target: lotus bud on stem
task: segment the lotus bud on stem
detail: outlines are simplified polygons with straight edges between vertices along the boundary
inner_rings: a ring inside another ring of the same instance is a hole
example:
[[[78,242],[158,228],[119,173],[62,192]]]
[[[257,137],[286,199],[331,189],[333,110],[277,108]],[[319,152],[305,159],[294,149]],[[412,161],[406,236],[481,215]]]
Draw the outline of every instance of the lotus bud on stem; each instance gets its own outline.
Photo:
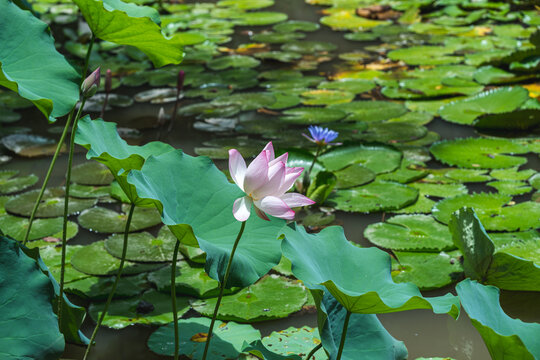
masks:
[[[99,87],[100,83],[100,67],[98,67],[95,71],[90,74],[82,83],[81,88],[81,93],[83,97],[87,99],[93,96],[97,91]]]

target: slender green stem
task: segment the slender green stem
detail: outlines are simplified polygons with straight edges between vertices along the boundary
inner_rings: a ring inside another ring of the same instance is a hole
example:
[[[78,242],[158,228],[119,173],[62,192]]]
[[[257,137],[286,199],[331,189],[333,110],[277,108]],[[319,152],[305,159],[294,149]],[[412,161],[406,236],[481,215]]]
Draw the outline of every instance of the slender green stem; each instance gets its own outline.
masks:
[[[81,84],[85,79],[88,71],[89,61],[91,54],[92,49],[95,41],[95,36],[92,32],[92,35],[88,49],[86,54],[84,67],[83,68],[83,72],[81,78]]]
[[[306,360],[310,360],[311,357],[314,356],[315,353],[322,348],[322,343],[319,343],[317,346],[312,349],[308,355],[307,354]]]
[[[219,294],[211,322],[208,333],[205,347],[203,355],[202,360],[206,360],[207,355],[209,348],[213,331],[213,329],[223,295],[224,290],[226,286],[229,276],[233,259],[240,239],[244,231],[246,222],[244,221],[242,224],[234,244],[228,262],[223,282],[220,283],[220,290]]]
[[[175,246],[171,271],[171,293],[173,314],[174,328],[175,337],[174,350],[174,359],[178,360],[179,353],[178,316],[177,312],[176,291],[176,285],[175,281],[176,277],[176,271],[178,252],[180,243],[177,239]]]
[[[125,261],[127,250],[129,230],[134,210],[135,210],[135,205],[131,204],[126,223],[123,242],[122,255],[119,266],[117,275],[110,292],[104,307],[96,325],[94,329],[89,343],[83,358],[83,360],[86,360],[88,356],[97,334],[98,330],[102,323],[106,314],[113,297],[122,274],[123,269]]]
[[[71,173],[74,149],[74,140],[79,118],[86,101],[84,97],[73,122],[70,138],[70,142],[68,162],[66,173],[65,195],[64,200],[63,230],[62,235],[61,264],[60,285],[58,306],[57,310],[58,322],[61,323],[62,313],[62,302],[64,290],[65,265],[67,234],[67,219],[69,212],[69,196],[71,177]]]
[[[44,194],[57,159],[59,155],[64,144],[65,139],[72,120],[75,108],[75,106],[70,113],[67,119],[66,124],[60,138],[56,149],[50,164],[43,183],[31,213],[28,226],[26,230],[25,236],[23,242],[23,246],[27,243],[33,222],[40,203]]]
[[[347,311],[343,327],[340,344],[337,355],[336,360],[340,360],[342,355],[346,338],[347,331],[349,320],[351,315],[351,311]]]
[[[305,195],[307,192],[307,190],[310,184],[310,175],[319,155],[321,151],[323,146],[319,145],[317,145],[317,151],[307,172],[304,173],[304,175],[302,183],[303,187],[302,191]]]

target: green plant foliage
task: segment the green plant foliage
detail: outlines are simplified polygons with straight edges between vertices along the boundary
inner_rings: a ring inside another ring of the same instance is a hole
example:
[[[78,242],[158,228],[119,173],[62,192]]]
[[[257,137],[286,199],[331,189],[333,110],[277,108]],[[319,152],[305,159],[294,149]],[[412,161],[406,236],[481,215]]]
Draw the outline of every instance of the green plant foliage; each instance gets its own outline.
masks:
[[[224,296],[220,305],[219,312],[217,318],[223,320],[232,320],[240,322],[251,322],[282,318],[286,317],[292,313],[301,310],[307,299],[307,293],[303,286],[297,281],[293,281],[273,275],[262,279],[258,282],[242,290],[235,294]],[[212,315],[218,298],[208,298],[210,299],[198,300],[192,303],[193,309],[205,316],[211,317]]]
[[[338,48],[334,43],[319,41],[298,41],[294,42],[287,43],[281,46],[281,50],[286,51],[296,52],[302,54],[313,54],[319,52],[329,52]]]
[[[452,55],[453,50],[449,48],[438,46],[415,46],[401,49],[395,50],[388,53],[388,57],[392,60],[399,60],[403,61],[409,65],[439,65],[458,64],[464,59],[460,56]]]
[[[499,193],[509,195],[521,195],[532,191],[532,187],[525,182],[521,181],[507,180],[496,181],[488,182],[486,185],[496,188]]]
[[[490,176],[486,174],[487,170],[463,169],[452,169],[447,172],[444,176],[456,181],[463,183],[476,182],[483,182],[491,180]]]
[[[32,228],[28,237],[28,240],[35,240],[47,237],[58,238],[62,236],[63,222],[63,218],[56,218],[36,219],[33,223]],[[29,219],[8,215],[0,217],[0,228],[3,233],[18,241],[24,241],[26,233],[28,227]],[[67,240],[72,238],[78,233],[78,226],[76,223],[69,221],[67,229]]]
[[[99,233],[123,233],[125,230],[127,219],[127,213],[121,213],[102,207],[95,207],[83,211],[79,216],[78,219],[79,224],[84,228]],[[132,232],[148,228],[156,225],[160,223],[160,217],[158,212],[152,208],[136,208],[130,225],[129,231]],[[127,208],[123,209],[127,212]]]
[[[518,319],[512,318],[505,314],[499,303],[499,291],[496,287],[490,286],[485,286],[473,281],[466,279],[457,285],[456,289],[463,307],[471,319],[472,323],[480,333],[487,347],[490,354],[494,360],[511,359],[536,359],[540,357],[540,344],[537,340],[540,335],[540,324],[534,323],[526,323]]]
[[[540,109],[519,109],[511,112],[496,114],[487,114],[479,117],[472,123],[475,127],[481,130],[522,130],[520,131],[531,129],[537,127],[540,123]]]
[[[129,176],[129,182],[137,187],[137,192],[141,198],[153,199],[156,206],[162,213],[162,220],[183,244],[199,247],[207,254],[205,269],[211,278],[222,281],[231,250],[240,228],[240,223],[233,217],[232,206],[235,200],[245,194],[235,185],[229,183],[224,174],[217,169],[207,157],[193,157],[183,154],[179,149],[172,152],[149,158],[140,171],[132,171]],[[284,221],[280,219],[265,221],[252,214],[246,225],[245,230],[237,248],[227,286],[235,286],[246,287],[256,281],[278,263],[281,257],[280,244],[276,239],[279,231],[284,226]],[[181,185],[176,179],[182,179]]]
[[[105,301],[110,293],[114,282],[115,282],[115,277],[103,277],[88,276],[65,284],[65,291],[95,301]],[[149,285],[146,279],[147,275],[144,273],[139,275],[133,276],[122,277],[119,282],[114,294],[114,299],[137,296],[149,287]]]
[[[430,198],[435,197],[444,198],[467,194],[467,189],[464,185],[458,184],[442,184],[436,183],[416,182],[407,184],[407,186],[418,189],[419,193],[418,199],[414,204],[398,210],[395,212],[409,214],[418,213],[422,213],[426,214],[430,213],[436,202]]]
[[[339,190],[328,199],[329,203],[339,210],[353,212],[368,212],[397,210],[413,203],[418,199],[418,190],[405,185],[387,181],[375,181],[363,186],[343,190]]]
[[[258,26],[269,25],[281,22],[287,19],[287,15],[279,12],[262,11],[260,12],[240,12],[235,14],[233,18],[236,24],[243,26]]]
[[[334,173],[337,179],[336,186],[337,189],[345,189],[362,185],[370,182],[375,179],[376,175],[374,172],[361,164],[352,164]]]
[[[486,114],[490,114],[507,113],[515,110],[525,103],[528,98],[528,91],[521,87],[504,87],[493,90],[489,90],[465,99],[455,101],[441,107],[439,113],[445,120],[461,124],[472,124],[475,119],[480,116]]]
[[[269,335],[264,337],[261,342],[264,348],[273,350],[277,355],[281,355],[282,358],[278,357],[275,359],[297,359],[299,360],[304,357],[316,346],[321,343],[318,329],[305,326],[301,328],[297,328],[291,327],[287,329],[276,332],[274,331]],[[324,360],[328,358],[324,351],[320,349],[311,360]],[[269,360],[273,358],[268,357]]]
[[[57,359],[62,355],[64,348],[64,338],[59,329],[58,320],[53,311],[54,290],[53,285],[47,275],[43,273],[37,263],[39,258],[38,252],[21,247],[17,242],[3,236],[0,242],[0,298],[3,299],[0,309],[1,318],[0,323],[0,347],[2,351],[2,357],[7,360],[27,358],[49,360]],[[20,306],[22,302],[26,306]]]
[[[399,150],[389,146],[379,145],[352,145],[348,146],[341,146],[330,150],[319,157],[318,159],[328,170],[333,171],[342,169],[352,164],[360,164],[378,174],[390,172],[398,168],[401,162],[402,154]]]
[[[518,167],[513,168],[496,170],[492,170],[489,175],[498,180],[506,180],[523,181],[529,179],[531,176],[536,174],[536,171],[532,169],[529,169],[521,171],[518,170]]]
[[[40,249],[40,255],[45,265],[47,266],[49,274],[53,276],[56,281],[60,281],[61,271],[61,264],[62,250],[60,247],[48,246]],[[78,245],[68,245],[66,248],[66,256],[64,280],[66,284],[75,281],[83,279],[89,276],[76,270],[70,264],[71,256],[83,246]]]
[[[61,54],[56,51],[53,39],[46,24],[33,15],[30,11],[24,11],[8,0],[3,0],[0,4],[0,42],[3,46],[0,50],[0,85],[16,92],[22,97],[31,101],[51,122],[68,113],[79,99],[79,85],[80,77],[77,72]]]
[[[75,183],[78,184],[93,186],[106,185],[110,185],[114,179],[114,177],[106,166],[96,161],[89,161],[73,167],[71,180]]]
[[[526,158],[518,156],[506,155],[507,154],[521,154],[529,152],[526,147],[506,139],[484,138],[466,138],[454,140],[438,142],[431,146],[430,151],[437,160],[450,165],[469,168],[498,169],[512,167],[521,165],[527,162]]]
[[[403,104],[385,101],[356,101],[350,103],[331,105],[329,108],[346,112],[348,115],[346,119],[352,121],[358,121],[373,122],[382,121],[398,117],[405,114],[407,110]]]
[[[157,13],[153,8],[135,6],[135,4],[125,3],[120,0],[73,0],[79,8],[93,33],[97,38],[118,44],[134,46],[146,54],[157,68],[169,64],[179,64],[183,58],[182,46],[184,42],[181,35],[168,39],[164,37],[157,22],[158,18]]]
[[[345,112],[339,110],[326,108],[302,107],[297,107],[283,112],[284,116],[280,117],[280,120],[285,123],[296,124],[319,124],[323,123],[334,122],[342,119],[346,116]]]
[[[215,58],[207,63],[207,66],[212,70],[223,70],[229,68],[248,68],[257,67],[261,62],[252,57],[243,55],[229,55]]]
[[[242,352],[244,342],[252,342],[260,339],[260,332],[247,324],[239,324],[232,322],[224,322],[217,320],[215,324],[214,331],[208,353],[211,358],[236,359]],[[178,321],[179,335],[179,346],[181,354],[185,355],[190,359],[196,360],[202,358],[206,340],[205,334],[207,333],[211,320],[203,317],[201,318],[192,318]],[[161,355],[174,356],[174,335],[175,337],[173,322],[168,325],[161,327],[150,335],[147,344],[151,351]]]
[[[110,198],[111,194],[111,186],[91,186],[75,184],[70,185],[70,196],[78,198],[96,198],[100,201],[107,201],[104,199]]]
[[[350,92],[348,93],[358,94],[372,90],[375,86],[374,82],[369,80],[357,79],[350,79],[346,78],[335,81],[325,81],[320,83],[317,87],[320,89],[338,90],[345,91]]]
[[[273,26],[273,30],[284,33],[297,32],[295,31],[309,32],[318,30],[320,28],[319,24],[313,22],[296,20],[290,20]]]
[[[38,181],[38,177],[32,174],[27,176],[15,176],[20,172],[16,171],[5,170],[0,172],[0,194],[8,194],[18,192],[23,190],[33,185]]]
[[[152,236],[149,232],[133,233],[128,236],[128,244],[127,248],[126,259],[131,261],[150,262],[161,262],[172,261],[173,257],[174,248],[177,240],[166,227],[163,227],[157,237]],[[117,234],[111,236],[105,240],[105,248],[110,254],[118,258],[122,258],[123,238],[123,234]]]
[[[300,356],[291,354],[287,355],[281,355],[272,351],[268,350],[260,340],[249,343],[245,342],[243,344],[242,350],[257,357],[258,359],[267,360],[299,360],[303,359]]]
[[[375,359],[403,360],[407,359],[408,353],[404,343],[393,338],[386,330],[374,314],[355,314],[351,315],[347,329],[346,339],[341,359],[348,360],[352,360],[356,359],[360,356],[364,359]],[[341,338],[343,334],[343,327],[346,314],[346,309],[326,290],[321,299],[318,299],[317,304],[319,311],[318,320],[322,343],[325,350],[329,353],[330,359],[336,359]]]
[[[364,237],[376,245],[385,248],[404,251],[437,252],[440,251],[450,250],[455,248],[451,235],[447,227],[436,221],[433,217],[426,215],[399,215],[391,218],[384,222],[372,224],[367,226],[364,232]]]
[[[301,227],[296,228],[286,227],[284,231],[285,237],[282,246],[284,255],[294,263],[293,272],[296,277],[304,282],[304,285],[316,293],[320,293],[325,287],[335,297],[346,310],[355,313],[384,313],[415,309],[431,309],[436,313],[447,313],[456,318],[459,312],[459,305],[457,299],[450,294],[440,297],[423,298],[415,285],[409,283],[405,284],[397,284],[392,281],[390,271],[390,258],[388,254],[378,248],[358,248],[347,241],[341,227],[334,226],[326,228],[316,234],[309,234]],[[360,277],[350,277],[352,273],[364,275]]]
[[[171,310],[171,297],[154,290],[149,290],[137,297],[126,299],[115,300],[111,302],[106,315],[101,325],[116,329],[121,329],[135,324],[158,325],[166,324],[173,321],[173,314]],[[88,312],[95,322],[101,315],[105,303],[92,303]],[[181,316],[189,310],[189,298],[177,297],[178,316]]]
[[[140,206],[150,205],[138,197],[136,189],[126,181],[127,173],[132,170],[141,168],[146,158],[150,156],[164,153],[175,149],[167,144],[159,142],[151,142],[143,146],[132,146],[127,144],[118,134],[115,123],[107,122],[100,120],[91,120],[89,115],[79,120],[75,142],[88,150],[87,159],[94,159],[106,165],[115,178],[122,189],[133,204]]]
[[[321,171],[323,172],[318,172],[314,178],[310,183],[308,189],[307,187],[306,196],[317,203],[322,204],[328,197],[330,195],[336,184],[336,177],[333,173],[325,171]]]
[[[307,91],[301,93],[301,96],[305,99],[301,100],[304,105],[329,105],[336,104],[347,103],[353,100],[356,95],[352,93],[347,91],[338,90],[322,89],[316,89]]]

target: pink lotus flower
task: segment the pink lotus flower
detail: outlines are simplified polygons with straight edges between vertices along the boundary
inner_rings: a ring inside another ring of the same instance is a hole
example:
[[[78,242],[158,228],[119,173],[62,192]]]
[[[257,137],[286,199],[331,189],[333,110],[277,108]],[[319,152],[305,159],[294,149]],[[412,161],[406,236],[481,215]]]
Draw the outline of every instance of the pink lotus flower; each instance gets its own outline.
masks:
[[[295,213],[291,208],[315,204],[312,200],[298,193],[286,193],[292,186],[305,168],[299,167],[287,167],[286,163],[288,156],[287,152],[275,159],[273,146],[270,141],[258,156],[252,161],[248,167],[240,153],[235,149],[229,150],[229,168],[232,179],[247,195],[237,199],[233,206],[233,215],[239,221],[245,221],[249,218],[252,205],[254,205],[256,214],[264,220],[269,220],[266,214],[276,217],[290,220],[294,218]]]

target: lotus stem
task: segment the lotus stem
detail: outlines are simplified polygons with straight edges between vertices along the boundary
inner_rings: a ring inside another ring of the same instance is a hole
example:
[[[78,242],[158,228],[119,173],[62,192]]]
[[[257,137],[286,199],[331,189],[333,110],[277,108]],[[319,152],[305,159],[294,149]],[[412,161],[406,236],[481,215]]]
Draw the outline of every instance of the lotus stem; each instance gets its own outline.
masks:
[[[351,314],[351,312],[347,310],[346,316],[344,322],[341,338],[340,344],[337,355],[336,360],[340,360],[342,355],[346,338],[347,330],[349,321]]]
[[[246,222],[245,221],[240,224],[242,224],[234,244],[228,262],[226,269],[225,275],[222,283],[220,283],[220,290],[219,294],[213,314],[207,337],[206,343],[203,355],[202,360],[206,360],[207,355],[209,348],[210,343],[216,318],[218,314],[219,308],[223,295],[224,290],[226,286],[230,272],[233,258],[237,248],[240,239],[244,231]]]
[[[92,32],[92,34],[88,49],[86,54],[85,61],[81,78],[81,84],[85,79],[88,71],[89,61],[94,43],[95,41],[95,36]]]
[[[96,337],[98,331],[103,321],[113,297],[122,274],[123,269],[127,252],[128,238],[129,230],[134,210],[135,210],[135,205],[131,204],[126,223],[123,242],[122,255],[120,263],[116,277],[102,312],[95,327],[91,336],[91,338],[84,355],[83,360],[86,360],[90,352],[91,347],[93,344]]]
[[[61,323],[62,313],[62,302],[64,291],[65,265],[67,234],[67,219],[69,212],[69,194],[71,178],[71,173],[74,149],[74,142],[78,121],[86,100],[83,96],[83,99],[73,122],[70,138],[70,144],[68,162],[66,173],[66,179],[64,203],[63,225],[62,238],[61,261],[61,266],[59,298],[58,306],[57,310],[58,322]]]
[[[312,349],[308,355],[307,354],[306,360],[310,360],[311,358],[312,357],[313,357],[316,352],[322,348],[322,343],[319,343],[317,346]]]
[[[175,283],[176,275],[176,265],[178,253],[180,242],[181,241],[177,240],[175,246],[173,256],[171,272],[171,293],[173,314],[174,328],[175,337],[174,348],[174,359],[178,360],[179,354],[179,348],[178,327],[178,316],[177,312],[176,291],[176,281]]]
[[[304,173],[304,176],[302,184],[303,186],[302,192],[305,194],[310,184],[310,175],[320,153],[323,147],[324,146],[318,145],[317,146],[317,150],[310,166],[307,172]]]

